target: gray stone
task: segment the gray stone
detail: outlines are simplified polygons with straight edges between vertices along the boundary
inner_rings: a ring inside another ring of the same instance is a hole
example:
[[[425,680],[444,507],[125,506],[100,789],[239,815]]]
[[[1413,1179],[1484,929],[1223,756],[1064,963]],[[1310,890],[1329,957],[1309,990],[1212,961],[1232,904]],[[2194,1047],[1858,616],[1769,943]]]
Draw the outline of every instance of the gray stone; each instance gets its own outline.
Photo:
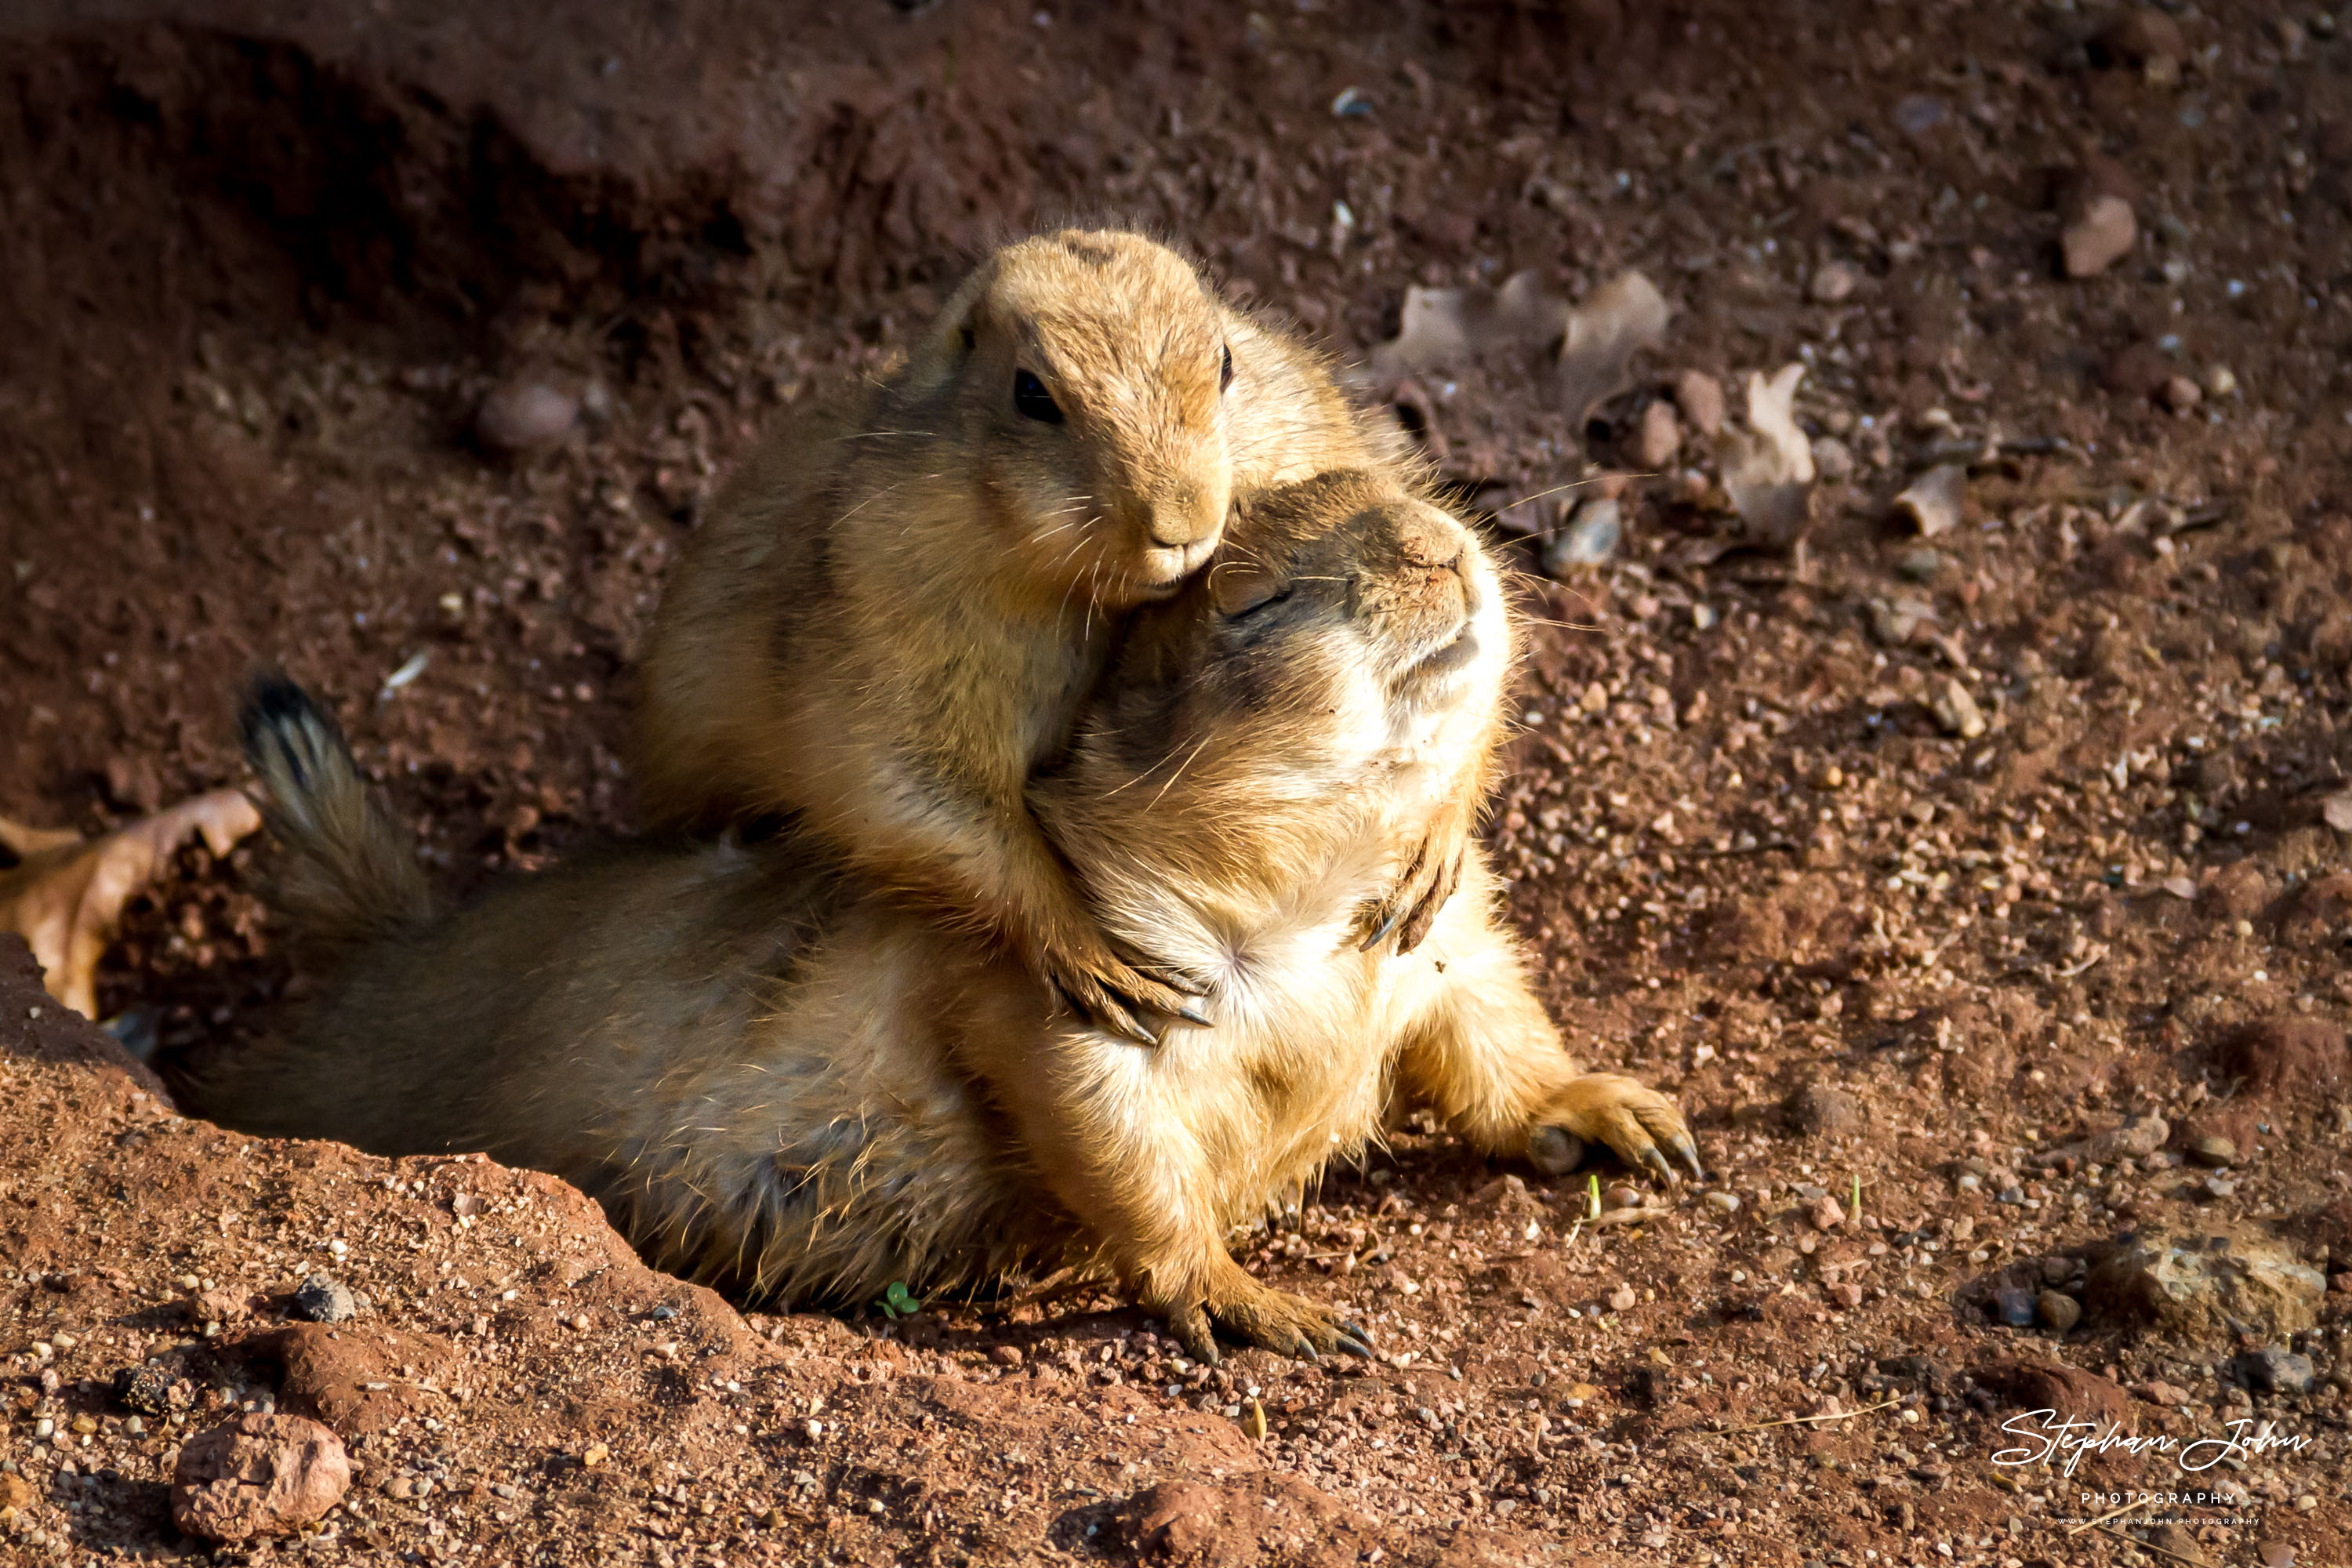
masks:
[[[332,1323],[346,1321],[358,1315],[358,1306],[352,1291],[341,1282],[325,1274],[316,1274],[306,1279],[294,1294],[290,1306],[295,1315],[312,1321]]]
[[[2316,1378],[2315,1369],[2311,1358],[2273,1345],[2239,1356],[2234,1366],[2239,1380],[2251,1390],[2294,1396],[2310,1393]]]
[[[2005,1287],[1996,1291],[1994,1306],[1997,1320],[2005,1325],[2021,1328],[2030,1326],[2036,1321],[2036,1300],[2034,1294],[2021,1288]]]

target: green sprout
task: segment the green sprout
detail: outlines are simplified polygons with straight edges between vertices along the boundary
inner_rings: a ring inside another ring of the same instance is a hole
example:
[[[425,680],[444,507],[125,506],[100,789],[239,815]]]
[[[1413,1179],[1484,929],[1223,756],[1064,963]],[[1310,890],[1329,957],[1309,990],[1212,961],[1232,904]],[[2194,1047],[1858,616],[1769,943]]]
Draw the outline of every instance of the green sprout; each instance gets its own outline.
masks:
[[[1862,1212],[1861,1198],[1862,1185],[1858,1172],[1854,1172],[1852,1177],[1852,1199],[1850,1209],[1854,1222],[1859,1223]]]
[[[1597,1220],[1603,1211],[1597,1173],[1589,1173],[1588,1199],[1586,1219]]]
[[[885,1294],[874,1303],[887,1317],[894,1321],[913,1316],[922,1310],[924,1302],[911,1294],[903,1281],[892,1281],[887,1286]]]

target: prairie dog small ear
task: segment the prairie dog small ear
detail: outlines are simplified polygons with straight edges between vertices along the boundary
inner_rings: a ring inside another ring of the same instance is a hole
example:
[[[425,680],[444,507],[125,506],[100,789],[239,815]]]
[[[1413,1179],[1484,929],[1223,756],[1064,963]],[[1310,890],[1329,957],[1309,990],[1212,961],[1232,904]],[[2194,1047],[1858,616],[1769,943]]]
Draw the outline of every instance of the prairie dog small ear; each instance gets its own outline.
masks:
[[[1260,563],[1236,554],[1213,563],[1207,573],[1210,599],[1217,615],[1234,616],[1272,598],[1283,586],[1280,576]]]
[[[991,258],[963,281],[940,311],[910,363],[909,381],[923,390],[934,387],[954,375],[976,348],[979,331],[984,324],[988,293],[1000,268],[996,258]]]

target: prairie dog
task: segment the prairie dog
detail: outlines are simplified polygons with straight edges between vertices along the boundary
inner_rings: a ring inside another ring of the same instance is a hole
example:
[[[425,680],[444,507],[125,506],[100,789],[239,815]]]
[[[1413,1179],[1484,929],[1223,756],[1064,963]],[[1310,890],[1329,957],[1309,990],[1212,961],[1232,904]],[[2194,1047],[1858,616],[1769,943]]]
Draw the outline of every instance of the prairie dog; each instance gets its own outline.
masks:
[[[1151,1014],[1204,1022],[1199,979],[1109,942],[1023,800],[1027,778],[1059,752],[1129,610],[1173,593],[1218,543],[1233,498],[1325,470],[1403,460],[1350,406],[1309,351],[1223,305],[1190,265],[1167,248],[1127,232],[1060,231],[1003,247],[966,279],[903,366],[885,379],[791,419],[733,481],[672,573],[644,652],[635,773],[652,826],[704,830],[788,813],[868,877],[995,934],[1087,1016],[1150,1040]],[[1381,900],[1367,929],[1415,940],[1414,910],[1444,896],[1451,839]]]
[[[1224,1247],[1228,1229],[1376,1135],[1392,1099],[1431,1107],[1477,1146],[1561,1172],[1585,1139],[1664,1174],[1668,1152],[1698,1167],[1686,1126],[1669,1100],[1624,1077],[1579,1072],[1527,984],[1516,941],[1495,919],[1496,879],[1478,853],[1412,954],[1365,951],[1358,912],[1417,849],[1458,781],[1460,753],[1492,750],[1513,637],[1496,572],[1467,531],[1383,476],[1340,474],[1270,492],[1250,507],[1249,539],[1167,603],[1142,610],[1065,764],[1034,781],[1032,798],[1111,931],[1215,978],[1227,1002],[1215,1024],[1146,1049],[1055,1009],[1021,967],[971,933],[941,929],[860,876],[812,866],[792,842],[621,850],[604,860],[508,884],[472,912],[417,920],[363,944],[295,1032],[184,1088],[190,1109],[250,1132],[339,1138],[381,1152],[482,1149],[583,1185],[656,1263],[770,1300],[863,1302],[898,1279],[922,1292],[1015,1269],[1103,1263],[1203,1360],[1216,1358],[1213,1331],[1296,1354],[1364,1349],[1364,1338],[1320,1305],[1258,1285]],[[254,757],[274,796],[271,818],[313,880],[383,860],[341,841],[354,819],[371,839],[398,838],[382,816],[351,809],[360,786],[313,710],[281,694],[256,704]],[[355,875],[337,930],[383,929],[363,913],[398,892]]]

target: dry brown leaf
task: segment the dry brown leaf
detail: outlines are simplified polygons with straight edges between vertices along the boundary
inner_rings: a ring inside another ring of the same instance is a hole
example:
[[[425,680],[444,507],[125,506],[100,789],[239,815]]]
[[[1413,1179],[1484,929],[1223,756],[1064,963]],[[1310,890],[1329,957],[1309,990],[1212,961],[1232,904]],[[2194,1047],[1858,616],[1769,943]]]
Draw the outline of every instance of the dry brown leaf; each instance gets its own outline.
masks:
[[[1623,388],[1633,354],[1661,344],[1671,311],[1664,299],[1643,275],[1629,271],[1599,287],[1580,307],[1545,292],[1532,270],[1510,276],[1498,289],[1481,287],[1447,289],[1407,288],[1397,337],[1373,349],[1369,366],[1377,380],[1394,380],[1421,370],[1455,363],[1478,352],[1501,347],[1550,348],[1557,344],[1561,405],[1580,426],[1594,405]]]
[[[1544,345],[1559,340],[1566,326],[1567,302],[1544,294],[1533,271],[1521,271],[1509,277],[1498,290],[1480,286],[1449,289],[1408,287],[1401,312],[1399,335],[1371,351],[1375,371],[1398,374],[1454,363],[1486,349],[1514,344]]]
[[[1747,382],[1747,428],[1726,430],[1717,442],[1723,488],[1752,535],[1766,542],[1783,546],[1796,542],[1810,522],[1814,468],[1810,442],[1793,420],[1793,396],[1805,371],[1801,363],[1790,363],[1768,380],[1759,373],[1750,373]]]
[[[51,995],[86,1016],[96,1017],[95,969],[128,900],[149,884],[172,854],[192,835],[201,835],[213,855],[223,856],[260,826],[259,813],[241,792],[227,789],[200,795],[105,837],[87,841],[71,833],[40,829],[0,818],[0,843],[20,858],[20,865],[0,872],[0,930],[23,936],[45,972],[45,985]]]
[[[1959,525],[1967,487],[1967,469],[1956,463],[1931,468],[1895,499],[1894,507],[1910,517],[1922,537],[1932,537]]]
[[[1672,310],[1664,298],[1643,273],[1629,270],[1600,287],[1581,306],[1568,313],[1561,341],[1559,364],[1561,406],[1580,427],[1594,407],[1627,386],[1630,363],[1636,353],[1661,346]]]

